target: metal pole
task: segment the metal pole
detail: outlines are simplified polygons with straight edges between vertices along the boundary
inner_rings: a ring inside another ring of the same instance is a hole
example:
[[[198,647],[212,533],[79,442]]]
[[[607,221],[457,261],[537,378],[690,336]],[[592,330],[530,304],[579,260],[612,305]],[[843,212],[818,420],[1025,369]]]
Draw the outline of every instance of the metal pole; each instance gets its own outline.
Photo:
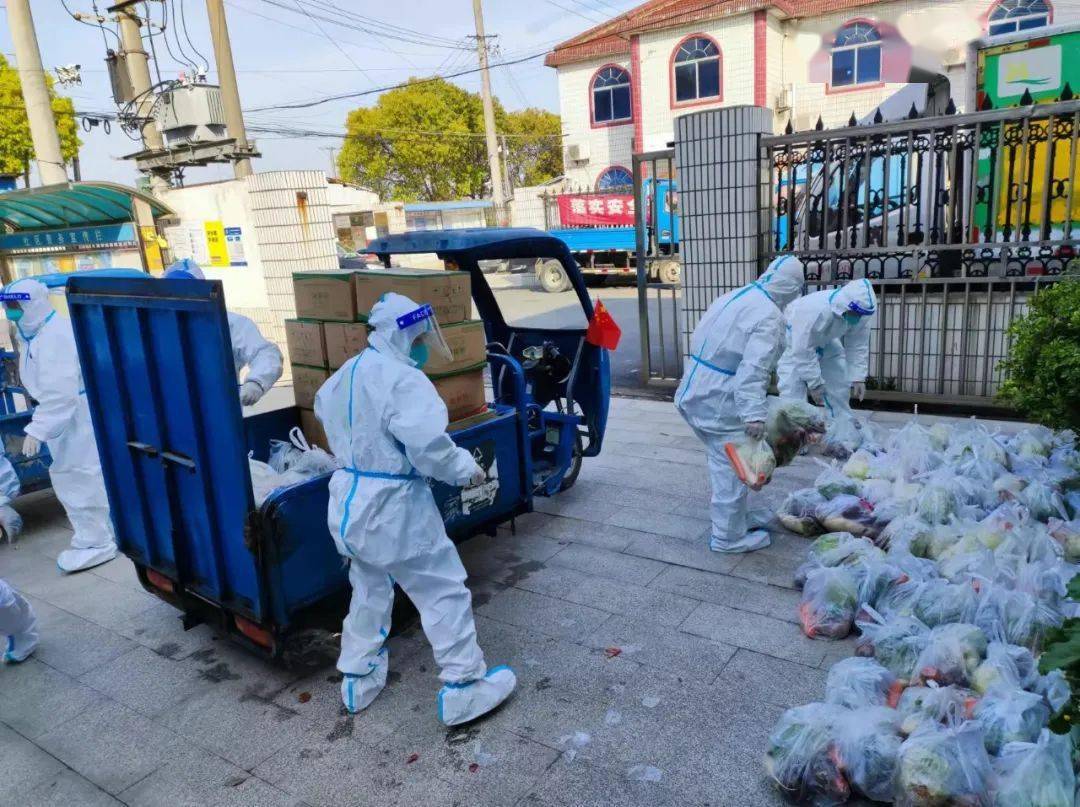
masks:
[[[43,185],[63,183],[68,179],[61,151],[59,138],[52,110],[37,38],[31,13],[29,0],[10,0],[7,4],[7,14],[34,151],[40,180]]]
[[[488,62],[488,51],[483,20],[482,0],[473,0],[473,6],[477,46],[481,77],[481,94],[482,98],[487,151],[491,180],[492,197],[499,226],[507,226],[504,190],[497,138]]]
[[[223,0],[207,0],[207,9],[228,135],[234,139],[236,150],[242,154],[250,149],[246,135],[226,19]],[[234,157],[234,175],[239,178],[251,175],[253,171],[250,158],[246,156]]]
[[[134,2],[116,5],[109,10],[115,11],[120,33],[120,39],[125,55],[124,61],[135,100],[136,113],[142,122],[141,135],[145,150],[155,152],[164,151],[164,140],[152,117],[155,100],[149,68],[149,57],[142,45],[141,20],[133,8]],[[150,172],[151,189],[155,193],[171,188],[168,171],[155,170]]]

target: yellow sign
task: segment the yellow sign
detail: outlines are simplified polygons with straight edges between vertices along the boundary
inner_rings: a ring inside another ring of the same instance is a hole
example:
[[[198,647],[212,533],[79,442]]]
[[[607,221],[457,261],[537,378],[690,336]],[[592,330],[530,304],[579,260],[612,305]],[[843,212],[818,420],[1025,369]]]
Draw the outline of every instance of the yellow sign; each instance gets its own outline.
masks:
[[[205,221],[204,223],[209,261],[210,266],[217,267],[230,267],[227,244],[222,221]]]
[[[142,240],[142,245],[148,272],[154,275],[161,275],[164,269],[158,234],[155,227],[151,225],[142,225],[140,229]]]

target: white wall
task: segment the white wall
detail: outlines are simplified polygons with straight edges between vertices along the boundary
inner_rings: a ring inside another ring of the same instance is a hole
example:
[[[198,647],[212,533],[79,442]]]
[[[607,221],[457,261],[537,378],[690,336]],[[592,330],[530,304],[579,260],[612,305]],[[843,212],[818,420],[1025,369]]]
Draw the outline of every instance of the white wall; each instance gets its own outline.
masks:
[[[575,189],[580,187],[591,189],[600,173],[610,165],[621,165],[631,168],[634,127],[632,122],[613,126],[592,128],[590,105],[590,82],[597,69],[608,63],[618,64],[629,72],[630,68],[629,58],[596,60],[568,65],[558,69],[562,129],[568,135],[564,139],[564,148],[577,143],[586,143],[590,151],[589,161],[574,163],[564,149],[564,172],[570,185]]]

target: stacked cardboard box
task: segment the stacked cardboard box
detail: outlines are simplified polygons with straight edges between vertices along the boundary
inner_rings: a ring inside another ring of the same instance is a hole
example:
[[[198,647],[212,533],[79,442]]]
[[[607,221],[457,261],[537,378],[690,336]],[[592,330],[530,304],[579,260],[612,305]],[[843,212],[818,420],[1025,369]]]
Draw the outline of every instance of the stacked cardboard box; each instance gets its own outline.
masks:
[[[333,273],[298,273],[293,276],[297,318],[285,322],[292,367],[296,400],[308,422],[303,425],[309,441],[316,442],[320,435],[313,435],[317,421],[311,413],[316,392],[332,373],[367,346],[367,317],[373,305],[386,292],[396,292],[432,306],[454,357],[450,362],[433,357],[424,369],[447,406],[451,422],[469,418],[486,409],[483,371],[486,361],[486,337],[482,322],[471,320],[471,287],[468,272],[404,270],[397,269]]]

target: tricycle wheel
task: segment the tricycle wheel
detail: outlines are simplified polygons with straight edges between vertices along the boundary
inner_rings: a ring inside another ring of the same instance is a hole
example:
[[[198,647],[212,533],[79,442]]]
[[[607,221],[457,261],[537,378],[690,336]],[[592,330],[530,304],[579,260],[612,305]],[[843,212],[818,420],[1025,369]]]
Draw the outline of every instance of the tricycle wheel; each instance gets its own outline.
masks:
[[[560,492],[568,490],[575,484],[581,469],[583,457],[582,450],[582,441],[579,433],[575,438],[572,456],[571,464],[563,479],[559,488]]]
[[[570,281],[561,263],[553,258],[541,262],[538,268],[538,275],[541,286],[547,293],[560,293],[570,288]]]
[[[659,262],[657,269],[657,278],[661,283],[674,285],[679,283],[681,275],[681,266],[679,262],[675,260],[666,260]]]

